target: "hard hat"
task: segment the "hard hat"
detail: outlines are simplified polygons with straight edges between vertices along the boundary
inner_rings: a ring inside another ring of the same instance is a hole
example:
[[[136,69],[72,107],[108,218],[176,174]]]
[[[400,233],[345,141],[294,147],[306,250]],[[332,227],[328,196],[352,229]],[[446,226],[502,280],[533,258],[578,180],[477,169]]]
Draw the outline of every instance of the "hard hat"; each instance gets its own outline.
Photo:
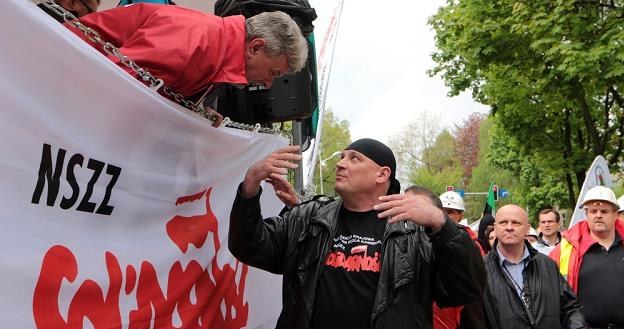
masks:
[[[613,205],[618,209],[620,208],[615,196],[614,192],[610,189],[604,186],[595,186],[585,193],[583,201],[584,207],[588,202],[595,201],[604,201],[609,203]]]
[[[619,196],[621,197],[617,199],[617,202],[619,206],[619,209],[621,212],[624,211],[624,195],[621,195],[623,196]]]
[[[527,236],[533,236],[538,237],[537,231],[532,227],[530,227]]]
[[[459,194],[453,191],[448,191],[440,195],[440,199],[444,208],[453,209],[463,211],[465,211],[464,204],[463,200]]]

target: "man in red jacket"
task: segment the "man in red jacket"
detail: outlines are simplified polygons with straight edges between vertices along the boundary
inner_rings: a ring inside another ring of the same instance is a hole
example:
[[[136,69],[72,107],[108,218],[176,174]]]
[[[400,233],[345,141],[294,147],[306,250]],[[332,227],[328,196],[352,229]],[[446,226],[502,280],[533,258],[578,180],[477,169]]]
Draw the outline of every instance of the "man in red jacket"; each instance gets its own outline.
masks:
[[[603,186],[596,186],[585,193],[583,204],[587,216],[586,220],[579,222],[564,233],[560,244],[550,253],[550,257],[556,261],[561,272],[577,295],[587,322],[591,328],[624,328],[624,314],[621,310],[624,303],[624,285],[622,281],[624,274],[624,223],[618,217],[618,210],[619,206],[612,190]]]
[[[97,31],[103,39],[117,46],[123,54],[156,77],[164,80],[165,85],[169,86],[186,97],[198,94],[222,84],[246,85],[252,83],[270,88],[274,78],[301,70],[306,63],[308,50],[306,41],[296,23],[287,14],[280,12],[266,12],[246,19],[242,16],[221,17],[181,7],[141,3],[100,12],[80,18],[81,22]],[[68,25],[72,31],[91,44],[126,71],[136,77],[136,73],[115,56],[106,54],[100,46],[87,39],[83,33]]]

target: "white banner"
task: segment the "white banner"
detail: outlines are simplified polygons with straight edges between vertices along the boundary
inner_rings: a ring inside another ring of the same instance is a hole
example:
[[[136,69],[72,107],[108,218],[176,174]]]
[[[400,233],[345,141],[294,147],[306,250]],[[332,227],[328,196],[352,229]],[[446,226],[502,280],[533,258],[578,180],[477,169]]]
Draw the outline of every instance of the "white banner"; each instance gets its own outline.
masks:
[[[596,186],[600,185],[612,188],[612,181],[608,165],[604,157],[600,156],[597,156],[590,167],[586,174],[585,180],[582,186],[569,226],[570,227],[586,218],[582,201],[587,191]]]
[[[237,186],[249,165],[286,143],[285,138],[229,129],[214,129],[209,122],[166,100],[130,76],[26,0],[3,1],[0,19],[5,27],[0,32],[0,175],[0,222],[0,309],[3,328],[272,328],[281,307],[281,278],[240,264],[227,250],[227,236],[230,210]],[[282,207],[267,187],[262,199],[264,215],[274,214]]]

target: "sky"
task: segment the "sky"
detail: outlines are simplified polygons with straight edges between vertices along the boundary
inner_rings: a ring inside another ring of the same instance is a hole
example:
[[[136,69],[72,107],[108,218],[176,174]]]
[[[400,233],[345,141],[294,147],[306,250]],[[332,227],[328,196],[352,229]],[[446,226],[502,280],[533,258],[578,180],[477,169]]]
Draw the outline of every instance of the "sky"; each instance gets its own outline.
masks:
[[[340,23],[327,93],[326,107],[330,107],[342,119],[349,120],[352,139],[368,137],[388,142],[391,137],[397,135],[410,122],[419,119],[425,111],[440,117],[441,126],[451,127],[465,119],[473,112],[488,113],[488,108],[473,101],[468,93],[455,97],[447,97],[448,90],[439,76],[431,78],[425,72],[435,66],[430,56],[435,50],[433,33],[427,23],[429,17],[445,4],[445,0],[429,0],[425,1],[395,0],[382,2],[369,0],[345,0]],[[338,0],[309,0],[319,17],[315,23],[315,36],[318,52],[329,22]],[[211,12],[214,1],[204,0],[176,0],[179,5]],[[100,10],[116,6],[117,0],[103,0]]]
[[[441,0],[417,1],[393,0],[381,5],[379,1],[363,0],[346,0],[343,8],[328,90],[326,105],[342,118],[350,122],[352,139],[367,137],[388,141],[389,137],[397,134],[410,122],[419,119],[425,111],[439,116],[443,126],[451,127],[465,119],[473,112],[487,113],[488,108],[473,101],[468,93],[452,98],[447,96],[448,91],[440,77],[430,78],[425,71],[434,67],[431,55],[435,50],[434,35],[426,22],[445,2]],[[312,2],[319,16],[316,34],[323,28],[323,20],[331,16],[336,1],[318,0]]]

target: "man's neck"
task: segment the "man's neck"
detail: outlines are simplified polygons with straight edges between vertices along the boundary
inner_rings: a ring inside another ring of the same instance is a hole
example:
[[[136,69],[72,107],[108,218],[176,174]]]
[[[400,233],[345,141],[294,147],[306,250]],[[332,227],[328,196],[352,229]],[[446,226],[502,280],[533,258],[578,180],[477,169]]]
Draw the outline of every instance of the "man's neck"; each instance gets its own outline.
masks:
[[[377,195],[373,193],[371,194],[354,194],[346,196],[341,196],[343,201],[343,206],[347,209],[351,211],[359,212],[368,211],[374,208],[373,206],[380,203],[378,198],[382,195]]]
[[[524,253],[524,249],[525,247],[524,243],[519,244],[515,245],[504,245],[500,243],[497,246],[498,251],[504,258],[513,263],[517,263],[521,260]]]
[[[558,235],[556,231],[552,235],[546,236],[548,235],[542,235],[542,240],[547,243],[547,244],[552,246],[556,244],[558,241]]]
[[[590,234],[593,239],[608,250],[611,246],[612,245],[614,240],[615,240],[615,230],[612,230],[608,232],[592,232],[590,229]]]

